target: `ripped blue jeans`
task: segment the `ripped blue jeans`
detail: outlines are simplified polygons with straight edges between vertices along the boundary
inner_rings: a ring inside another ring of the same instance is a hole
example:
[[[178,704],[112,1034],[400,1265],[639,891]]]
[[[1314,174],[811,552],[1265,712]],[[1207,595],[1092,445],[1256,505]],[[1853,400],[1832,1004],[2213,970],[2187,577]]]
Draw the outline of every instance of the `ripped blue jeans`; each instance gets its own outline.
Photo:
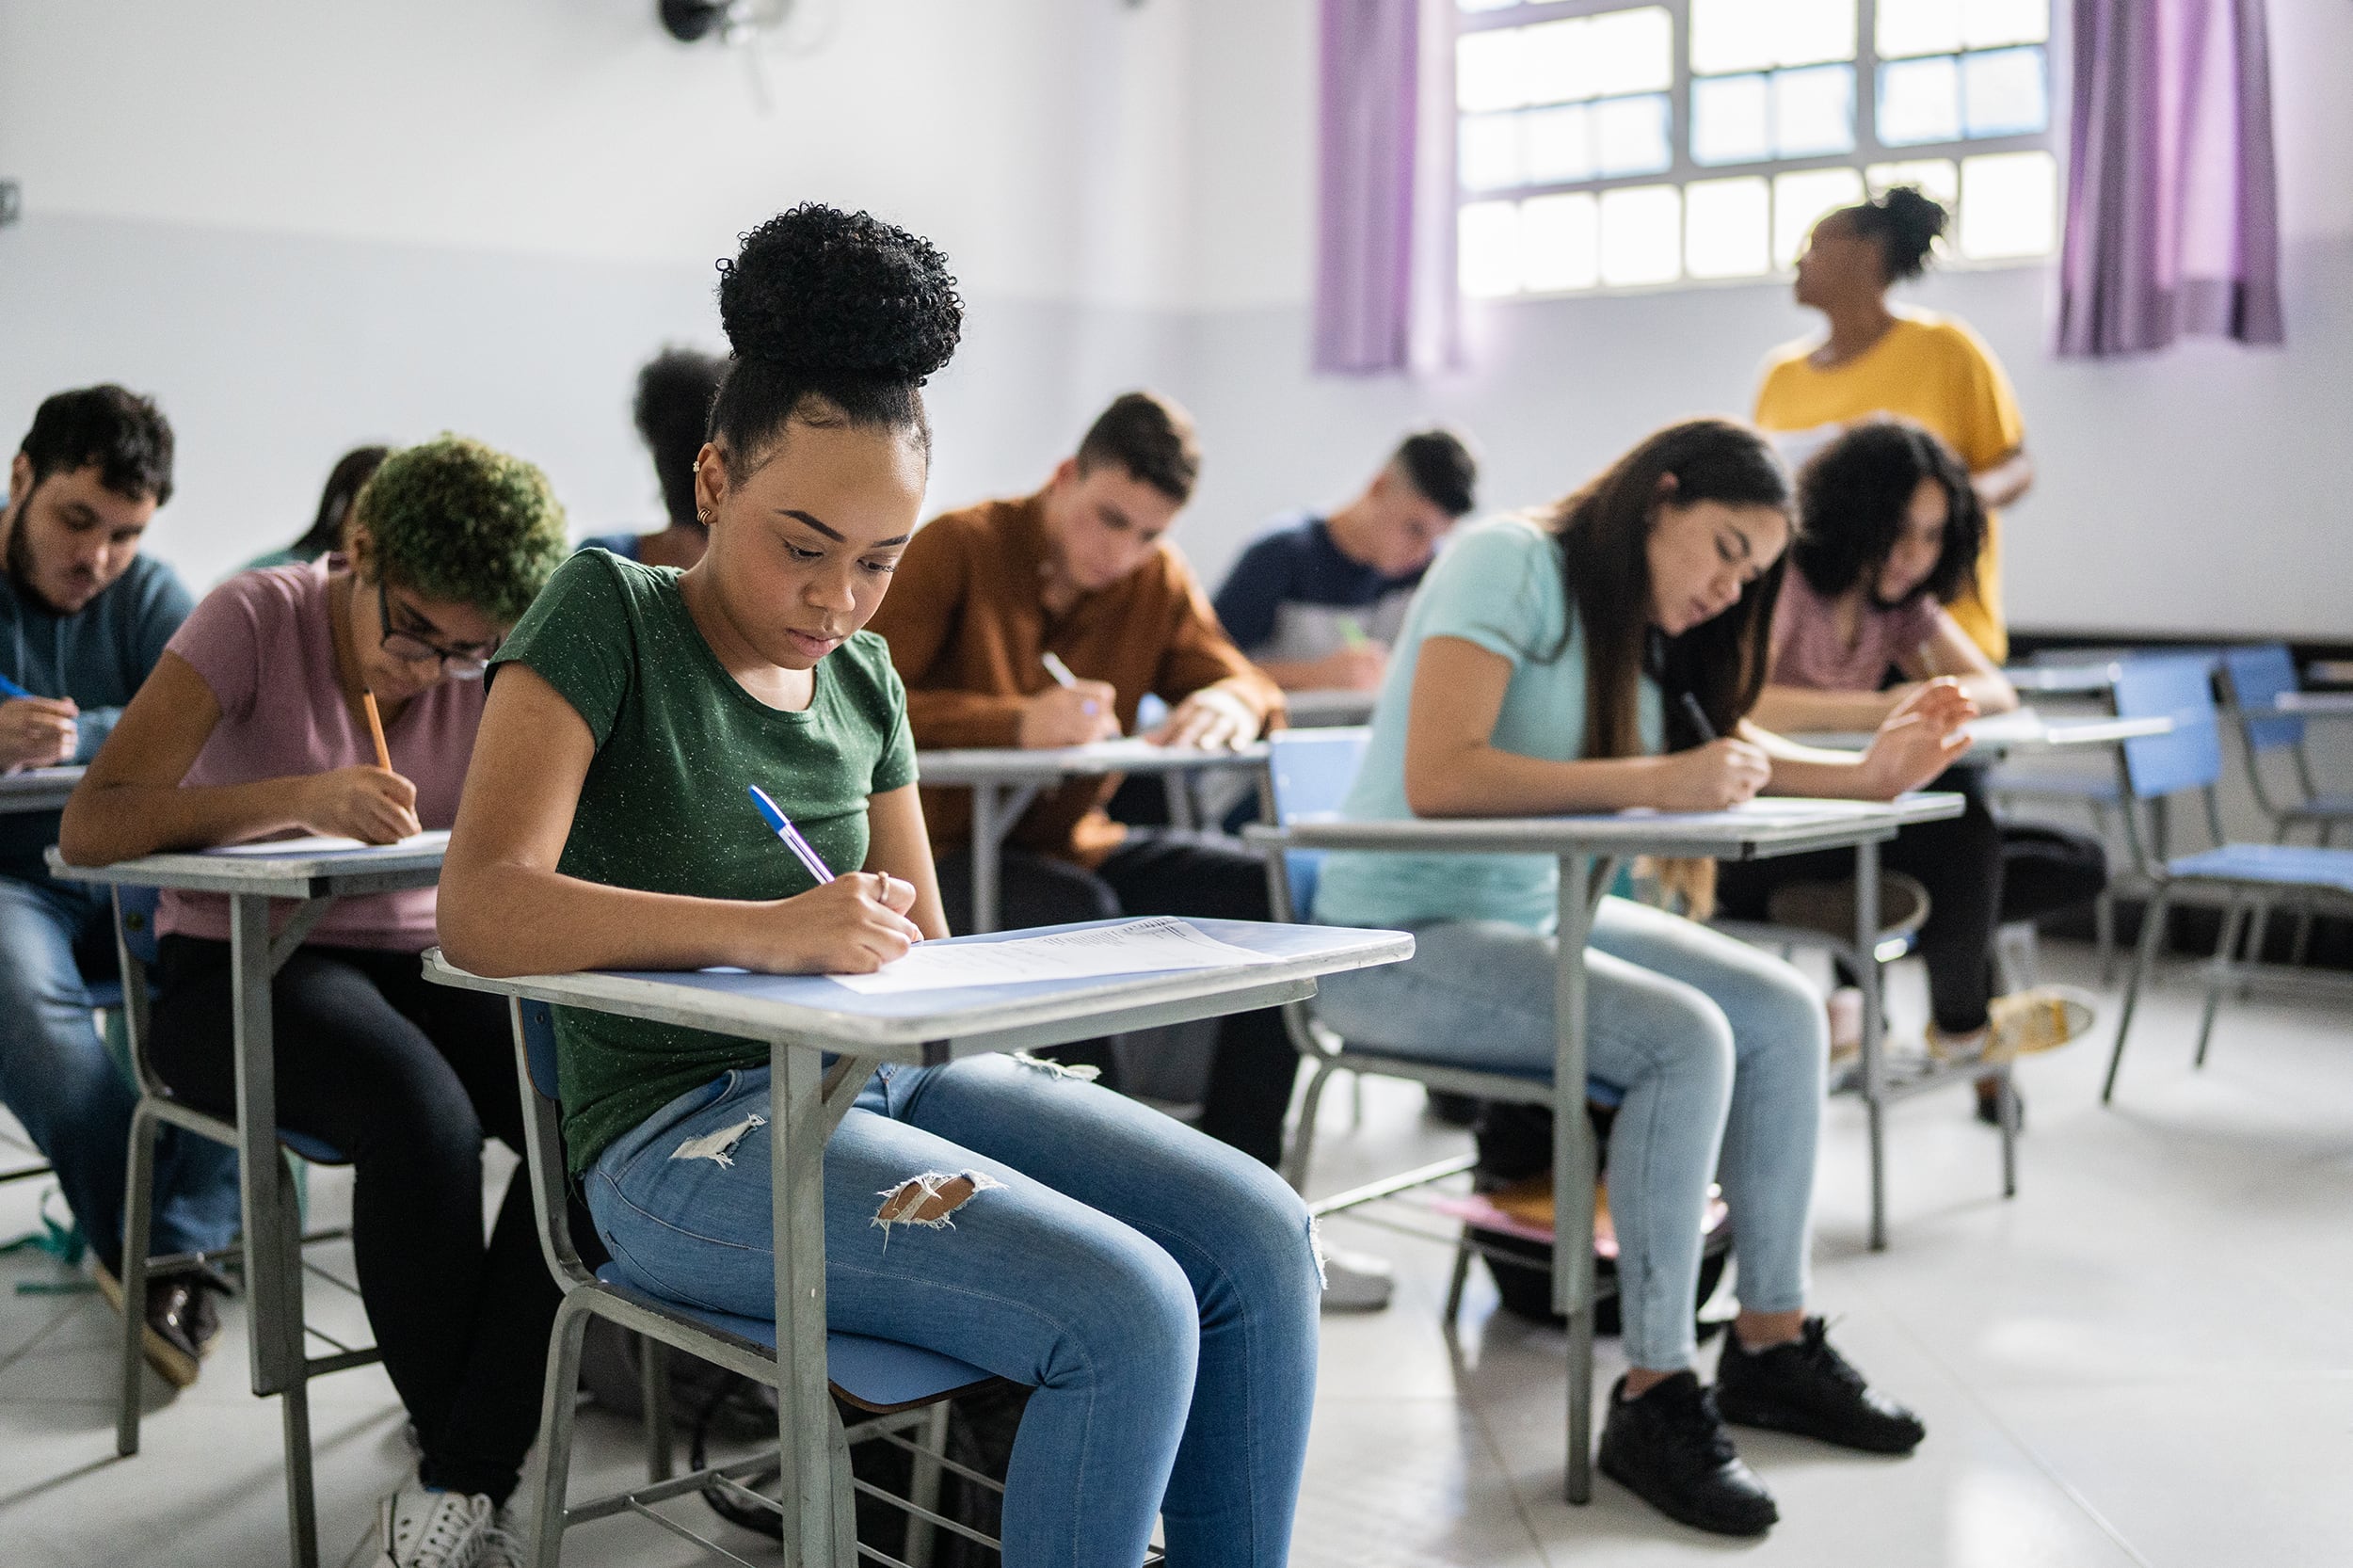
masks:
[[[1314,1395],[1320,1284],[1309,1219],[1298,1197],[1259,1161],[1063,1069],[989,1055],[936,1067],[883,1067],[825,1146],[826,1293],[831,1327],[936,1349],[1034,1388],[1012,1455],[1002,1528],[1007,1568],[1133,1568],[1161,1517],[1172,1564],[1276,1568],[1287,1560]],[[586,1176],[587,1205],[619,1271],[641,1290],[743,1316],[774,1316],[769,1077],[766,1069],[733,1071],[679,1098],[602,1151]],[[921,1177],[968,1177],[931,1198]]]

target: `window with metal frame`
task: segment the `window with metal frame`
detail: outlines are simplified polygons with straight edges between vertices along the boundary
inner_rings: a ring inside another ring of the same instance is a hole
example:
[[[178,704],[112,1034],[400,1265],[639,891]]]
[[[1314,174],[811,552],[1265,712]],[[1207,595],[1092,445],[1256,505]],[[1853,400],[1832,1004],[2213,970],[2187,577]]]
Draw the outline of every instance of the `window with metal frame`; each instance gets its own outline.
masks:
[[[2051,0],[1456,0],[1458,267],[1466,295],[1499,296],[1761,278],[1788,272],[1818,216],[1896,184],[1914,184],[1956,213],[1945,251],[1967,264],[2045,258],[2057,248],[2059,174],[2052,144]]]

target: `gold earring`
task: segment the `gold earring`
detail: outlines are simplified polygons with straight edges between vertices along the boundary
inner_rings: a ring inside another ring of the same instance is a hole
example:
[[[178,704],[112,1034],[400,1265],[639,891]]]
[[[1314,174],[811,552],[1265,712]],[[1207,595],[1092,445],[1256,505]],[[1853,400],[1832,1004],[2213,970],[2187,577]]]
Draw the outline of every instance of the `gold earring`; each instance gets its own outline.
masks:
[[[696,516],[697,523],[708,528],[712,515],[710,508],[697,508]]]

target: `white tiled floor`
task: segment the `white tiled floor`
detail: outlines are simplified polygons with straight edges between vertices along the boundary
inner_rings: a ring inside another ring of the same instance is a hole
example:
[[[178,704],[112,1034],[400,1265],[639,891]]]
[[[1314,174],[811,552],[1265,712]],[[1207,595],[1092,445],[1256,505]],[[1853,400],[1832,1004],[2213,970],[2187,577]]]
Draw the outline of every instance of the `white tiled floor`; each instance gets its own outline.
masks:
[[[2324,1003],[2243,1003],[2227,1011],[2210,1067],[2188,1071],[2194,997],[2172,988],[2145,1012],[2114,1111],[2095,1103],[2107,1033],[2022,1070],[2031,1112],[2019,1199],[2001,1201],[1994,1143],[1957,1095],[1908,1105],[1894,1119],[1892,1248],[1865,1250],[1862,1117],[1851,1101],[1832,1108],[1821,1165],[1816,1296],[1852,1358],[1923,1413],[1932,1435],[1912,1460],[1878,1460],[1751,1433],[1740,1444],[1780,1496],[1785,1521],[1761,1545],[1725,1544],[1662,1522],[1604,1479],[1589,1509],[1563,1504],[1561,1337],[1496,1314],[1493,1289],[1476,1278],[1457,1340],[1439,1332],[1448,1252],[1336,1223],[1335,1240],[1393,1253],[1401,1267],[1401,1299],[1386,1315],[1326,1320],[1319,1413],[1293,1563],[1354,1568],[1703,1562],[1732,1553],[1761,1563],[2195,1568],[2353,1561],[2353,1057],[2341,1011]],[[241,1319],[199,1387],[169,1400],[151,1378],[144,1452],[113,1459],[112,1318],[95,1297],[4,1294],[63,1274],[46,1258],[0,1256],[0,1561],[10,1565],[283,1562],[277,1410],[245,1392]],[[314,1385],[326,1560],[339,1561],[407,1461],[397,1406],[381,1373],[367,1369]],[[1417,1090],[1371,1084],[1365,1129],[1349,1131],[1345,1091],[1329,1096],[1318,1185],[1328,1189],[1461,1147],[1461,1136],[1420,1118]],[[648,1525],[619,1522],[585,1529],[569,1543],[568,1563],[684,1564],[695,1555]],[[632,1472],[634,1436],[618,1421],[583,1418],[582,1479]],[[0,1235],[29,1224],[35,1192],[0,1188]],[[318,1182],[319,1210],[332,1212],[344,1190],[332,1175]],[[2062,948],[2047,960],[2056,971],[2089,968]]]

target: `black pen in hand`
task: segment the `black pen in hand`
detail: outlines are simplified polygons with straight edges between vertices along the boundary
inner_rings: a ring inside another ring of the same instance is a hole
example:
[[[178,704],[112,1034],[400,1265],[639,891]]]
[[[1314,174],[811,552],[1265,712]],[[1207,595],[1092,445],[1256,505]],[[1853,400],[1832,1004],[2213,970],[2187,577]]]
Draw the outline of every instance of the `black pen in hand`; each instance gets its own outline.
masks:
[[[1678,695],[1684,712],[1698,738],[1698,744],[1704,745],[1715,742],[1719,737],[1705,712],[1694,694],[1687,690]]]

